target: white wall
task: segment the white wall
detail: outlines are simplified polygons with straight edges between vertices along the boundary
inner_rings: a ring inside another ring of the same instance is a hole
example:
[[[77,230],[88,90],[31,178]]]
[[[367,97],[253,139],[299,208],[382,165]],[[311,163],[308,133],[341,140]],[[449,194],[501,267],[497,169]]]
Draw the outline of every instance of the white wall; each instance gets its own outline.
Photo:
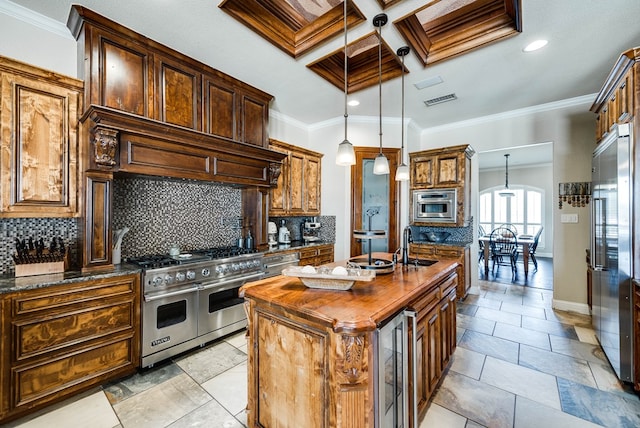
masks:
[[[558,207],[558,182],[591,181],[591,153],[594,145],[595,117],[588,110],[595,96],[591,95],[546,106],[529,111],[525,110],[481,119],[457,123],[424,131],[422,135],[420,149],[465,144],[470,144],[478,151],[549,142],[553,142],[553,219],[554,307],[588,313],[587,303],[585,250],[589,245],[589,206],[582,208],[574,208],[566,205],[561,211]],[[479,174],[476,161],[472,166],[472,201],[474,218],[477,218],[477,196],[479,192]],[[578,224],[565,224],[560,222],[560,214],[577,213],[579,217]]]

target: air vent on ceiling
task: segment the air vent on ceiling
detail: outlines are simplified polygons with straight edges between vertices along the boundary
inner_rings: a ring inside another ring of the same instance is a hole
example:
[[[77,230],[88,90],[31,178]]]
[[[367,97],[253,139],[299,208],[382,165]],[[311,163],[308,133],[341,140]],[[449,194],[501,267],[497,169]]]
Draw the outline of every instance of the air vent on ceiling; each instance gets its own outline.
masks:
[[[421,81],[413,84],[415,87],[420,90],[429,87],[439,84],[443,82],[443,80],[441,76],[438,75]]]
[[[434,98],[424,101],[424,102],[427,106],[431,106],[442,103],[455,100],[457,97],[454,93],[450,93],[452,94],[449,94]]]

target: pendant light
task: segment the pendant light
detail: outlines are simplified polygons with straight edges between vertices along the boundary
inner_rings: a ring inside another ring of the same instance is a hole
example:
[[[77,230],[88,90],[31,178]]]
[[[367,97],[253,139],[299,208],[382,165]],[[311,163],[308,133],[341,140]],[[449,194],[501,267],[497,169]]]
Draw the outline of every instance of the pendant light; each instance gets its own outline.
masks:
[[[373,174],[380,175],[389,174],[389,163],[387,158],[382,152],[382,77],[382,43],[381,30],[382,26],[386,24],[388,20],[387,15],[383,13],[376,15],[373,19],[374,26],[378,27],[379,49],[379,108],[380,112],[379,121],[379,133],[380,151],[378,155],[376,156],[373,169]]]
[[[401,101],[402,105],[401,124],[401,165],[397,168],[396,172],[395,181],[405,181],[409,180],[410,176],[409,172],[409,168],[404,161],[404,118],[405,96],[405,90],[404,77],[405,73],[404,58],[410,51],[410,48],[407,46],[403,46],[397,50],[397,55],[402,58],[402,94]]]
[[[336,158],[336,164],[342,166],[349,166],[355,164],[355,154],[353,146],[347,139],[347,129],[348,107],[347,103],[348,87],[347,79],[348,77],[348,70],[347,63],[348,59],[347,50],[347,4],[348,0],[343,0],[344,10],[344,88],[344,138],[343,142],[339,144],[339,146]]]
[[[506,163],[505,172],[505,189],[498,194],[502,197],[511,197],[515,196],[515,193],[509,189],[508,184],[508,159],[510,155],[509,154],[505,154],[505,165]]]

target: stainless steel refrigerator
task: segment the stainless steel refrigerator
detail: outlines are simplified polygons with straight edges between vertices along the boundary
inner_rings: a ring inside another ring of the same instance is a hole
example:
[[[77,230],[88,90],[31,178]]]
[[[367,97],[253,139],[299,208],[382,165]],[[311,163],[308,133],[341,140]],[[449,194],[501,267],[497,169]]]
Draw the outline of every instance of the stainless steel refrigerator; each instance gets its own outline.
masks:
[[[609,136],[599,144],[593,155],[592,172],[592,189],[593,193],[591,231],[592,297],[592,323],[599,341],[619,379],[626,382],[633,382],[633,366],[632,275],[631,207],[633,159],[631,155],[632,139],[629,124],[613,126]]]

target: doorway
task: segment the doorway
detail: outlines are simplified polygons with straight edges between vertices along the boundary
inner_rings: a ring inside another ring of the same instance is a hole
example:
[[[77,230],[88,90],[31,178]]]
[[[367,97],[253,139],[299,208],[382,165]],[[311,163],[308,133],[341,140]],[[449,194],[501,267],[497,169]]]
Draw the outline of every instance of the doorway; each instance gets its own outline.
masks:
[[[382,152],[388,158],[390,171],[388,175],[373,175],[373,164],[381,149],[374,147],[354,147],[356,159],[356,164],[351,167],[351,230],[385,230],[387,234],[386,238],[362,241],[351,236],[350,254],[351,258],[368,252],[370,244],[372,252],[393,252],[399,247],[400,237],[399,211],[400,183],[395,180],[395,173],[400,160],[400,149],[394,148],[383,148]]]

